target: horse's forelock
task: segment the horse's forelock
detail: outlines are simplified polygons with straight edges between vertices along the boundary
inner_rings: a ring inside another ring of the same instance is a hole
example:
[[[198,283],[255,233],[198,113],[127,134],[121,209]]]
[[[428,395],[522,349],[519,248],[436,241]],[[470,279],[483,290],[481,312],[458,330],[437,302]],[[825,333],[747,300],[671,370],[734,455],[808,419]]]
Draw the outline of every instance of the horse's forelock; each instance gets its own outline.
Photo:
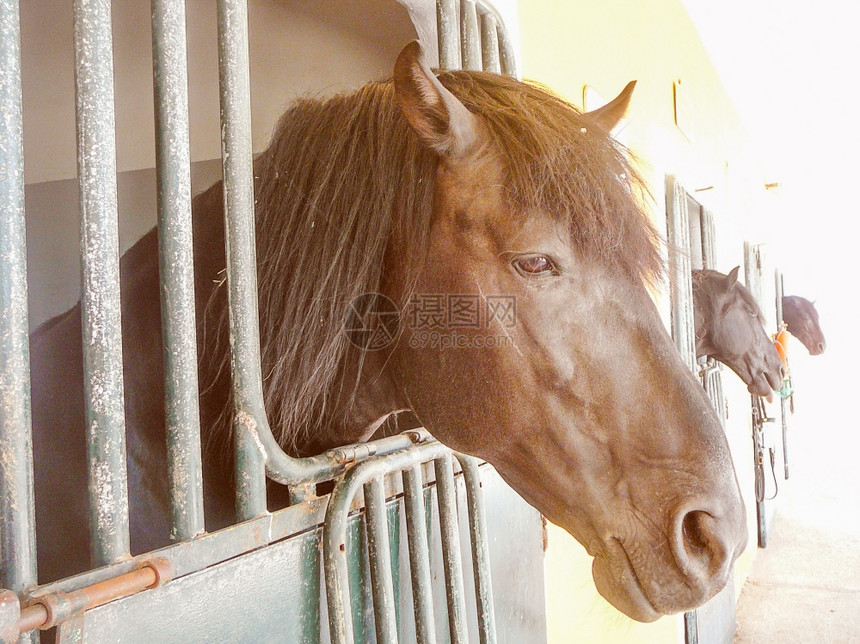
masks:
[[[511,206],[522,212],[543,212],[564,220],[569,227],[574,245],[581,252],[652,284],[660,279],[663,269],[657,233],[643,209],[644,202],[650,197],[640,176],[628,160],[627,151],[577,109],[545,88],[489,73],[471,72],[446,72],[439,78],[469,109],[483,118],[499,151]]]

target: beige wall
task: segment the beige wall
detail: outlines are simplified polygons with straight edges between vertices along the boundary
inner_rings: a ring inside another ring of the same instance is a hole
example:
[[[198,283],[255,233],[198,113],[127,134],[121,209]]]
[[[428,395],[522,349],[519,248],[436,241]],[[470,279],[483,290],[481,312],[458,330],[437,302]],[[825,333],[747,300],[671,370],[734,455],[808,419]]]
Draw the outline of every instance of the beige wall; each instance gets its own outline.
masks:
[[[760,240],[768,204],[756,152],[680,0],[603,0],[599,2],[570,2],[566,0],[519,0],[519,28],[522,76],[544,83],[582,108],[584,86],[592,86],[606,101],[614,97],[630,79],[638,81],[623,139],[642,163],[641,168],[652,188],[654,221],[665,230],[664,175],[676,174],[689,192],[694,192],[696,199],[714,211],[716,217],[718,268],[724,272],[743,262],[743,239]],[[665,618],[646,626],[625,618],[597,594],[590,575],[591,561],[582,547],[560,529],[549,526],[546,567],[550,643],[585,642],[683,642],[683,624],[680,616]],[[736,590],[740,589],[755,552],[755,524],[748,392],[738,378],[726,369],[723,377],[729,405],[727,433],[747,506],[751,545],[736,565]],[[675,124],[673,84],[680,81],[686,95],[686,108],[682,113],[688,125],[684,134]],[[665,312],[668,298],[661,297],[661,308]]]

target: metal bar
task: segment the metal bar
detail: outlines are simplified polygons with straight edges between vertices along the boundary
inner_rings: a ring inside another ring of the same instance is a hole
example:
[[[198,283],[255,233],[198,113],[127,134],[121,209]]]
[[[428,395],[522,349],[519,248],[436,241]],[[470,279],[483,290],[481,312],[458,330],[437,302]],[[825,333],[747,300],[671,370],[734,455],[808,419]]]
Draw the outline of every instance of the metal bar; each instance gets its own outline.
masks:
[[[81,223],[83,351],[88,446],[91,544],[94,566],[107,564],[129,555],[127,480],[123,386],[117,205],[111,9],[109,0],[74,0],[74,29],[78,168]]]
[[[500,53],[498,40],[497,23],[495,16],[488,13],[480,14],[482,66],[483,70],[497,74],[501,73]]]
[[[332,454],[301,459],[292,458],[284,452],[273,436],[264,409],[261,377],[256,270],[253,168],[250,110],[249,63],[246,0],[218,0],[219,58],[227,264],[227,277],[230,314],[231,359],[235,412],[234,429],[236,444],[237,507],[240,520],[258,516],[266,511],[265,490],[265,473],[282,484],[291,485],[330,480],[345,470],[344,465]]]
[[[451,644],[463,644],[467,642],[465,597],[458,525],[456,513],[456,493],[454,485],[452,459],[450,453],[446,453],[434,461],[434,467],[436,479],[440,520],[440,530],[442,543],[448,610],[448,618]]]
[[[182,577],[205,569],[324,523],[328,497],[321,497],[298,506],[292,506],[265,516],[232,526],[211,534],[205,534],[193,540],[176,544],[109,566],[89,571],[66,579],[41,586],[30,595],[35,598],[58,591],[67,593],[131,571],[150,560],[154,556],[163,557],[171,561],[176,577]]]
[[[461,68],[458,24],[455,0],[436,0],[439,59],[440,68],[444,70],[455,70]]]
[[[695,345],[695,326],[693,318],[691,263],[689,252],[689,225],[686,192],[674,176],[670,175],[667,179],[666,187],[667,235],[670,248],[679,249],[673,252],[669,262],[670,270],[670,286],[672,317],[672,337],[684,361],[693,373],[697,372]]]
[[[402,472],[404,493],[410,568],[412,584],[412,592],[417,644],[435,644],[436,638],[432,599],[431,578],[429,559],[429,549],[424,507],[423,478],[420,465],[415,465]]]
[[[462,468],[467,497],[472,557],[478,619],[480,644],[496,644],[496,633],[488,542],[488,536],[486,530],[486,515],[479,470],[475,458],[462,454],[455,454]]]
[[[363,462],[350,469],[340,480],[331,494],[327,510],[323,534],[323,556],[330,637],[332,644],[350,644],[354,641],[348,575],[346,539],[347,521],[352,500],[363,484],[373,478],[397,471],[413,465],[430,461],[450,453],[448,449],[439,443],[433,441],[388,454],[375,459]]]
[[[35,532],[30,392],[23,154],[23,118],[21,84],[19,7],[17,0],[0,3],[0,389],[3,393],[3,403],[0,407],[0,551],[0,587],[19,592],[36,582]]]
[[[788,445],[788,422],[789,404],[786,398],[780,397],[780,405],[784,474],[784,479],[788,481],[790,470],[789,466]],[[784,321],[782,300],[784,296],[784,276],[778,268],[774,270],[775,280],[775,288],[776,292],[775,299],[776,310],[777,334],[783,327]],[[790,378],[790,371],[787,364],[787,377]]]
[[[366,507],[365,517],[366,523],[374,609],[374,618],[377,640],[381,644],[394,644],[398,641],[395,608],[387,514],[383,481],[382,477],[374,477],[363,487]]]
[[[173,579],[173,570],[170,562],[162,558],[149,560],[137,569],[124,574],[80,589],[70,593],[57,593],[41,596],[32,604],[21,610],[18,628],[21,633],[37,628],[44,629],[52,627],[84,614],[88,610],[98,607],[118,598],[138,593],[144,590],[157,587]]]
[[[153,69],[155,94],[155,121],[158,191],[159,249],[161,288],[161,302],[165,375],[165,397],[169,480],[172,514],[172,538],[181,541],[196,536],[204,531],[201,447],[199,411],[192,230],[185,10],[184,0],[152,0]]]
[[[502,20],[497,17],[497,38],[499,45],[499,49],[501,73],[512,77],[517,78],[518,74],[514,49],[509,35]]]
[[[266,513],[265,451],[256,437],[258,427],[265,422],[261,378],[256,269],[253,166],[251,128],[249,62],[246,0],[218,0],[218,33],[224,203],[227,237],[226,243],[232,380],[233,384],[237,511],[238,520],[246,520]]]
[[[482,69],[481,57],[481,50],[479,40],[478,20],[477,11],[474,0],[460,0],[460,26],[462,61],[462,68],[466,70],[479,71]]]

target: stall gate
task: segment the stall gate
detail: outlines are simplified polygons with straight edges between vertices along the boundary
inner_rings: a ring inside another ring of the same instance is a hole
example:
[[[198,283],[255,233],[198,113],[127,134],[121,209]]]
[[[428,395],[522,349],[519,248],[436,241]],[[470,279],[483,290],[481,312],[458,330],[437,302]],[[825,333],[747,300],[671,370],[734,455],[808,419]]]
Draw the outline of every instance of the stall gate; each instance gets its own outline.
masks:
[[[258,336],[247,16],[247,0],[217,0],[222,145],[234,399],[237,405],[236,466],[244,485],[237,492],[238,524],[215,533],[205,533],[202,500],[192,263],[185,6],[183,0],[152,0],[159,213],[163,324],[168,351],[166,399],[174,529],[178,544],[130,558],[122,390],[111,11],[110,0],[74,0],[74,20],[85,357],[91,470],[110,471],[111,493],[90,497],[97,569],[59,582],[37,586],[30,417],[19,0],[1,0],[0,5],[0,364],[0,447],[0,555],[0,638],[3,642],[38,641],[37,630],[55,627],[59,642],[293,641],[298,642],[537,642],[545,640],[540,516],[507,487],[489,466],[445,448],[421,429],[303,459],[290,458],[273,439],[263,407]],[[512,46],[497,12],[479,0],[437,0],[435,7],[440,66],[516,74]],[[266,507],[266,476],[291,487],[291,507],[270,514]],[[335,480],[333,493],[317,497],[315,483]],[[413,14],[418,3],[403,2]]]
[[[669,246],[671,313],[671,329],[676,345],[692,371],[698,374],[723,426],[725,427],[725,401],[723,393],[720,363],[712,359],[696,359],[695,323],[693,310],[692,269],[707,269],[716,270],[715,225],[713,213],[699,204],[675,177],[671,175],[666,180],[667,239]],[[735,604],[733,575],[729,575],[729,582],[723,590],[703,606],[684,615],[685,644],[717,644],[730,642],[735,628]]]

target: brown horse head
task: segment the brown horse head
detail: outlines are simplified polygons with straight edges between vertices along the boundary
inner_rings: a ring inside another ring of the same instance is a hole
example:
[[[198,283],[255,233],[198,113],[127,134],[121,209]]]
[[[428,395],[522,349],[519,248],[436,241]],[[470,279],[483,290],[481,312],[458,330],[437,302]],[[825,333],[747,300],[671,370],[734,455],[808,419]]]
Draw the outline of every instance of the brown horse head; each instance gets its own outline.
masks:
[[[402,52],[394,72],[397,103],[419,139],[438,156],[434,179],[434,206],[425,259],[412,290],[414,303],[422,309],[432,295],[445,293],[448,308],[435,345],[411,311],[387,369],[400,388],[403,401],[438,438],[452,447],[487,459],[522,496],[578,539],[595,558],[593,569],[598,590],[615,606],[637,619],[648,620],[700,604],[721,588],[746,539],[742,506],[724,436],[703,390],[682,363],[647,292],[645,282],[659,270],[653,231],[630,194],[630,169],[605,132],[611,127],[612,114],[590,119],[541,89],[489,74],[444,73],[437,79],[422,63],[414,46]],[[457,342],[441,343],[456,330]]]
[[[711,356],[729,366],[747,385],[750,393],[772,399],[772,390],[779,390],[783,385],[784,369],[778,353],[764,329],[764,317],[758,304],[748,289],[738,282],[738,266],[727,275],[711,270],[693,270],[694,313],[696,330],[696,352],[698,357]]]
[[[636,176],[607,132],[623,107],[590,118],[541,88],[481,71],[431,73],[414,42],[400,53],[392,82],[375,83],[325,102],[301,101],[283,117],[270,147],[257,163],[258,270],[267,411],[282,443],[297,453],[310,453],[348,441],[366,439],[394,412],[409,409],[439,439],[452,448],[487,459],[523,497],[580,541],[594,558],[593,573],[599,591],[622,612],[643,621],[697,606],[722,589],[746,540],[745,516],[725,436],[704,391],[679,356],[646,289],[662,270],[655,234],[639,204]]]
[[[798,338],[807,349],[810,355],[818,355],[824,352],[826,345],[825,339],[819,323],[819,316],[813,302],[798,296],[785,296],[782,298],[783,318],[789,331],[794,337]]]

